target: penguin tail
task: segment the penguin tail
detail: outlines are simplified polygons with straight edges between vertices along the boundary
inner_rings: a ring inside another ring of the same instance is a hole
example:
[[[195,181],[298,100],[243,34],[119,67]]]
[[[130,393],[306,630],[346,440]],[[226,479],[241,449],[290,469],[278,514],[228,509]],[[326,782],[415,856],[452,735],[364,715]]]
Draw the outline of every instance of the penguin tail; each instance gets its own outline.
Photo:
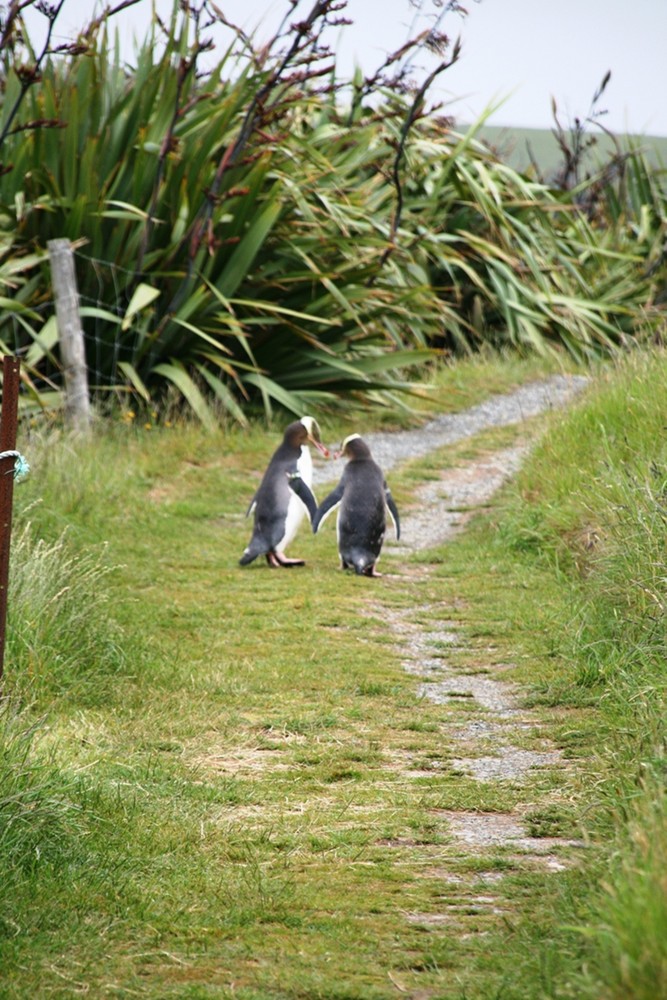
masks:
[[[357,552],[351,554],[346,560],[347,564],[353,567],[356,575],[372,575],[376,559],[366,553]]]

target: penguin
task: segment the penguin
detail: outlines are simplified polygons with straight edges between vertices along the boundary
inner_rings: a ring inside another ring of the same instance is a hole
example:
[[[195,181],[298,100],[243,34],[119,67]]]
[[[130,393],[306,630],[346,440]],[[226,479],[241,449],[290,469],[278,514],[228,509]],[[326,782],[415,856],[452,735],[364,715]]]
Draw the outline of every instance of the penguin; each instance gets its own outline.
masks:
[[[339,483],[318,508],[312,521],[312,528],[315,533],[327,516],[338,506],[337,533],[341,569],[354,569],[356,574],[372,577],[380,576],[376,569],[386,531],[386,511],[388,510],[396,532],[396,539],[400,538],[400,524],[398,511],[381,469],[373,459],[368,444],[357,434],[352,434],[345,439],[340,450],[334,457],[345,456],[348,460]]]
[[[305,565],[304,560],[286,558],[284,550],[293,539],[306,511],[312,521],[317,509],[317,503],[311,490],[312,476],[312,459],[308,444],[312,443],[325,457],[329,458],[329,452],[321,442],[320,430],[315,418],[305,416],[287,426],[282,442],[271,458],[260,485],[247,510],[246,517],[254,512],[254,526],[251,539],[239,561],[241,565],[246,565],[261,555],[265,555],[268,564],[272,567],[288,567]],[[296,476],[300,483],[298,492],[289,488],[289,476]]]

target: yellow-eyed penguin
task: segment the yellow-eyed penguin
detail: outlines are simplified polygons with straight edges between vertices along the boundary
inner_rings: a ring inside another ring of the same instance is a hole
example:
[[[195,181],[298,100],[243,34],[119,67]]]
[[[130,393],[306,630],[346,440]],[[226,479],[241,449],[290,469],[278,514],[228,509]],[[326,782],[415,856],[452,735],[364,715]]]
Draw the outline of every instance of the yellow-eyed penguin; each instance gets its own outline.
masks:
[[[252,537],[240,560],[240,565],[246,565],[263,554],[271,567],[287,567],[305,564],[302,559],[289,559],[283,554],[286,547],[293,539],[304,515],[307,510],[311,520],[318,506],[311,490],[312,476],[312,460],[308,444],[312,444],[328,458],[330,454],[321,441],[319,426],[314,418],[305,416],[287,426],[282,442],[272,457],[258,489],[251,502],[246,515],[254,512],[254,525]],[[299,495],[288,486],[290,476],[297,476],[300,481]]]
[[[353,568],[357,575],[379,576],[376,569],[386,531],[386,511],[388,510],[394,524],[397,539],[401,537],[398,511],[381,469],[372,458],[369,447],[358,434],[352,434],[345,439],[336,457],[344,456],[348,459],[339,484],[324,500],[317,510],[311,524],[315,533],[328,514],[339,506],[337,525],[338,548],[343,569]]]

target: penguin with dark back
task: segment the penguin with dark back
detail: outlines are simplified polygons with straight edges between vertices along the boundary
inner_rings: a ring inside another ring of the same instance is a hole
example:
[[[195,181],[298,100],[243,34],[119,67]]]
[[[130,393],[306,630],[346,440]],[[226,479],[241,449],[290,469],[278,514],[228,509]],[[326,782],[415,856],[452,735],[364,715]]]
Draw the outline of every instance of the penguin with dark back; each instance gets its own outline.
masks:
[[[399,514],[381,468],[373,459],[368,444],[357,434],[352,434],[345,439],[340,450],[334,457],[344,457],[348,460],[338,485],[323,501],[312,519],[312,528],[315,533],[327,516],[338,507],[337,530],[338,546],[342,569],[354,569],[356,574],[374,577],[380,576],[376,567],[385,537],[388,511],[396,530],[396,538],[400,539],[400,525]],[[298,485],[295,479],[292,484],[293,489]]]
[[[307,415],[287,426],[282,442],[271,458],[258,489],[251,502],[246,515],[254,514],[254,525],[251,539],[239,561],[241,565],[246,565],[263,554],[271,567],[288,567],[305,565],[304,560],[287,558],[283,552],[293,539],[306,511],[312,521],[317,509],[317,503],[312,492],[312,459],[309,448],[311,443],[327,458],[330,454],[321,441],[320,430],[316,420]],[[290,488],[290,477],[297,477],[300,484],[298,492]]]

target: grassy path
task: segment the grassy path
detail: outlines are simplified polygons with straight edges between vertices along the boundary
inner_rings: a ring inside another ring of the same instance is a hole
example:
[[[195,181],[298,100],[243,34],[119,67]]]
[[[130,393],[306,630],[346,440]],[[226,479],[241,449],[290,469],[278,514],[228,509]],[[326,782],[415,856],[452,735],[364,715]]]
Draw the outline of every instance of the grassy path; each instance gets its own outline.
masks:
[[[134,644],[133,656],[113,678],[85,677],[39,696],[50,717],[44,739],[85,802],[87,836],[71,852],[68,878],[44,878],[5,950],[5,996],[101,996],[287,998],[439,998],[534,997],[534,983],[551,975],[542,958],[527,954],[517,979],[521,942],[550,921],[545,897],[566,890],[580,846],[575,818],[580,773],[564,761],[577,755],[588,725],[586,707],[525,707],[520,685],[553,671],[536,623],[521,620],[526,607],[535,615],[534,588],[542,588],[546,611],[551,577],[492,555],[494,524],[476,521],[457,541],[414,553],[388,548],[380,581],[353,578],[338,572],[333,533],[302,540],[308,565],[301,571],[273,572],[258,564],[243,572],[235,565],[249,529],[240,515],[269,445],[260,438],[214,440],[192,432],[157,436],[152,443],[107,440],[68,480],[62,465],[51,470],[60,485],[58,505],[41,515],[43,529],[55,533],[62,518],[74,522],[77,543],[107,539],[111,560],[118,565],[113,582],[114,615]],[[409,525],[417,488],[505,448],[517,446],[518,432],[513,426],[491,431],[393,470],[391,486]],[[96,502],[86,505],[95,475]]]

